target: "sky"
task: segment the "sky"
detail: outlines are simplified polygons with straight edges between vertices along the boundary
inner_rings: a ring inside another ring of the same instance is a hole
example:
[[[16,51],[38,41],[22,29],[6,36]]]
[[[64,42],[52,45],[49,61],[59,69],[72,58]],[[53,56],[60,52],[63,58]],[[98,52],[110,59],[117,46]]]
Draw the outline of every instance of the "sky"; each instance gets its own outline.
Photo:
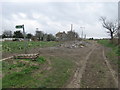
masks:
[[[21,2],[14,1],[12,2],[4,2],[0,3],[0,6],[2,10],[2,13],[0,13],[0,17],[2,17],[2,24],[0,24],[2,28],[2,29],[0,32],[1,33],[5,30],[12,30],[13,32],[21,29],[16,29],[15,26],[24,24],[25,26],[25,30],[28,34],[29,33],[35,34],[36,28],[38,28],[38,30],[42,31],[45,33],[50,33],[55,35],[56,33],[60,31],[60,32],[64,31],[66,32],[70,30],[71,28],[71,26],[69,25],[73,24],[73,30],[74,30],[81,36],[82,30],[84,35],[86,34],[87,38],[91,37],[96,38],[108,38],[109,36],[107,32],[106,34],[106,29],[103,28],[101,23],[100,18],[102,16],[107,18],[108,20],[113,21],[117,20],[118,16],[118,3],[116,2],[32,2],[24,2],[24,0],[21,0]]]

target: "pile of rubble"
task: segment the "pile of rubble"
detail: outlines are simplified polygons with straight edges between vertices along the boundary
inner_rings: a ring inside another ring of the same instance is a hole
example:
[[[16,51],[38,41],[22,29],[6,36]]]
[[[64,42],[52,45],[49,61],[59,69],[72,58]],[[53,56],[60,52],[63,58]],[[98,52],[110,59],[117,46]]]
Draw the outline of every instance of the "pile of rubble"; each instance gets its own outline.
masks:
[[[59,45],[60,47],[71,48],[80,48],[78,47],[82,48],[89,45],[91,43],[84,41],[68,41],[70,42],[66,42],[64,43]]]

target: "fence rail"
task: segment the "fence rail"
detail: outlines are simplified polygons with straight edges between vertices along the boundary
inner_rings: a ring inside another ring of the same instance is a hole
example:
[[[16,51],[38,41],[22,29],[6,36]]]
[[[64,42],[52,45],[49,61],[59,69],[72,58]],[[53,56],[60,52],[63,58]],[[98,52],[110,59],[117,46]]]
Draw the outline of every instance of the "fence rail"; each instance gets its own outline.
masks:
[[[34,60],[40,55],[37,53],[35,54],[24,54],[14,55],[7,58],[1,59],[0,61],[2,61],[14,58],[15,59],[30,59]]]

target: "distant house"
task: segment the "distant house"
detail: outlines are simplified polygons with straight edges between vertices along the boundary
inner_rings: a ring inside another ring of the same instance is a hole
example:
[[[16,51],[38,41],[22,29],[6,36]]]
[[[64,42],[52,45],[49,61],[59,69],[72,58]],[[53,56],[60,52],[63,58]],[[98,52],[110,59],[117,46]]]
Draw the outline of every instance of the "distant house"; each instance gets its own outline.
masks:
[[[63,41],[67,40],[67,35],[64,31],[62,32],[58,32],[56,35],[56,39],[59,41]]]
[[[79,38],[79,35],[74,31],[68,31],[66,34],[63,30],[63,32],[58,32],[56,35],[57,40],[60,41],[73,40],[75,40]]]

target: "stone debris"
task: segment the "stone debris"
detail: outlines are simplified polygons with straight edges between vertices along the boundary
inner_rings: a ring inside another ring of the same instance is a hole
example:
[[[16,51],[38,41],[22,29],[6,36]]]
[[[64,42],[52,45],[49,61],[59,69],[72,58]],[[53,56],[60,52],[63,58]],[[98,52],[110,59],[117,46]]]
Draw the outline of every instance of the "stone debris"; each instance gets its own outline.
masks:
[[[68,41],[70,42],[66,42],[64,43],[59,45],[59,47],[70,48],[82,48],[89,45],[91,43],[84,41]]]

